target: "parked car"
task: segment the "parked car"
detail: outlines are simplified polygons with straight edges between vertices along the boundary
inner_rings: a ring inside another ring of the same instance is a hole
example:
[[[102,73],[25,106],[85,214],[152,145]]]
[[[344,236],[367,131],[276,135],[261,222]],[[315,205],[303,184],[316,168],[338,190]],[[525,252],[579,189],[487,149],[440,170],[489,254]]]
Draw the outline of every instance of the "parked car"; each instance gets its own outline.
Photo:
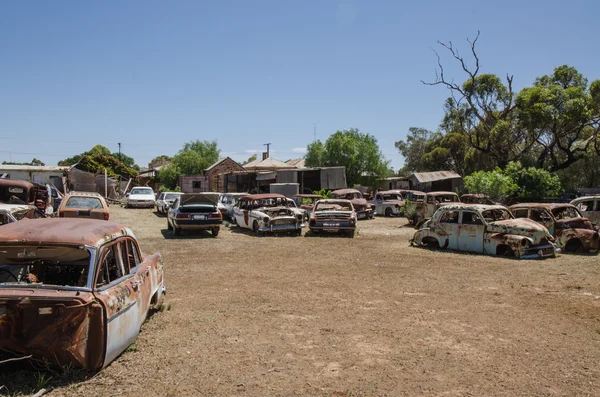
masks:
[[[54,213],[56,213],[65,195],[61,192],[55,187],[54,186],[50,186],[51,199],[51,203],[53,210]]]
[[[155,206],[156,197],[152,188],[148,187],[134,187],[127,195],[126,207],[132,207],[151,208]]]
[[[306,214],[306,219],[310,218],[311,213],[315,203],[319,200],[321,200],[324,198],[320,195],[316,194],[295,194],[294,199],[298,208],[305,210]]]
[[[316,202],[311,213],[309,221],[309,228],[311,232],[317,234],[323,231],[328,232],[342,233],[354,238],[357,222],[357,215],[350,200],[338,199],[324,199]]]
[[[289,208],[286,197],[280,194],[256,194],[245,196],[239,199],[238,203],[234,208],[234,213],[235,221],[238,226],[252,230],[257,234],[268,232],[291,232],[301,236],[304,220],[302,215]]]
[[[547,203],[524,203],[511,206],[510,209],[516,218],[529,218],[545,226],[555,239],[557,246],[565,252],[597,252],[600,247],[600,240],[598,231],[598,227],[594,227],[588,219],[583,217],[577,208],[573,205],[569,204]]]
[[[405,204],[404,199],[402,195],[399,190],[390,190],[386,191],[381,191],[376,193],[374,198],[371,203],[375,210],[378,215],[382,215],[388,217],[395,215],[399,215],[401,209]]]
[[[527,259],[549,257],[555,256],[557,251],[553,242],[553,238],[546,227],[532,220],[525,218],[515,219],[510,211],[505,207],[497,205],[463,204],[449,204],[441,207],[435,212],[432,218],[424,222],[414,235],[411,241],[411,245],[445,248],[454,250]]]
[[[159,253],[144,258],[132,230],[113,222],[100,222],[88,219],[49,218],[32,221],[11,223],[0,228],[0,298],[1,304],[0,351],[7,356],[28,357],[36,361],[61,366],[73,366],[95,371],[105,367],[134,342],[150,310],[160,307],[164,294],[163,265]]]
[[[308,219],[307,214],[307,210],[297,205],[295,201],[293,199],[287,198],[286,197],[287,204],[289,208],[297,214],[301,215],[304,221],[305,220],[306,221]]]
[[[596,225],[600,225],[600,195],[595,196],[587,196],[576,198],[569,203],[576,206],[581,212],[583,216],[589,219],[592,223]]]
[[[247,195],[247,193],[223,193],[221,196],[220,201],[226,208],[226,214],[227,219],[232,220],[234,219],[233,213],[234,207],[237,203],[240,198]]]
[[[359,190],[353,189],[341,189],[330,192],[329,198],[334,199],[343,199],[350,200],[352,203],[355,211],[357,215],[357,220],[366,219],[373,219],[375,214],[375,210],[370,203],[368,203],[366,199],[364,199],[362,194]]]
[[[5,204],[0,204],[0,225],[4,225],[22,220],[23,219],[29,219],[42,218],[46,216],[34,206],[22,204],[23,205]]]
[[[437,209],[444,205],[460,202],[459,196],[455,193],[451,192],[414,192],[409,196],[413,198],[411,201],[415,207],[413,213],[409,216],[407,216],[409,223],[418,227],[420,222],[433,216]]]
[[[155,201],[156,213],[166,215],[169,209],[172,205],[176,198],[183,194],[179,192],[161,192],[157,198],[156,203]]]
[[[80,217],[103,220],[109,220],[109,209],[105,200],[100,194],[93,192],[70,192],[62,201],[58,209],[58,216],[66,218]]]
[[[174,235],[179,235],[182,230],[210,230],[214,237],[218,236],[223,217],[217,206],[218,200],[218,193],[208,194],[188,193],[190,194],[181,194],[174,202],[167,214],[167,228],[172,231]]]
[[[216,203],[218,211],[221,212],[223,218],[226,218],[227,214],[227,210],[226,206],[222,203],[222,199],[221,198],[223,194],[224,193],[212,192],[200,192],[195,194],[205,195],[209,195],[212,197],[211,200],[216,197]]]
[[[47,186],[20,180],[0,178],[0,203],[11,204],[23,204],[32,205],[37,208],[45,215],[48,208],[48,213],[52,213],[51,201],[50,192]]]

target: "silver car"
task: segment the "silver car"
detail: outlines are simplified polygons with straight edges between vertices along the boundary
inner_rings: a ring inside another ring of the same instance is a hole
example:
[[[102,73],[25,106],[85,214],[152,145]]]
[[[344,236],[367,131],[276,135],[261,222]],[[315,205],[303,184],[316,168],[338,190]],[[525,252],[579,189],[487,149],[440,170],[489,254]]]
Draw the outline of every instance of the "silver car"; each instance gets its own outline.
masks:
[[[233,211],[234,207],[237,203],[240,198],[244,196],[248,195],[248,193],[222,193],[220,197],[220,202],[225,206],[226,210],[226,214],[223,214],[230,220],[234,220]]]
[[[161,192],[158,197],[155,205],[157,214],[161,214],[166,215],[169,209],[173,205],[174,201],[183,193],[177,192]]]

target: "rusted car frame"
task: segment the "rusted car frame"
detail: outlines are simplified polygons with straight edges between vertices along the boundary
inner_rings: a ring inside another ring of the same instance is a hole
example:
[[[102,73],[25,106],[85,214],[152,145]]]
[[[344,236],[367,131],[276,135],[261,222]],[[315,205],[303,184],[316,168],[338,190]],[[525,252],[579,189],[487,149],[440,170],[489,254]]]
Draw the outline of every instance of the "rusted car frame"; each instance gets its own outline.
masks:
[[[556,255],[557,251],[553,242],[553,238],[544,226],[527,218],[516,220],[506,207],[495,205],[484,205],[450,204],[443,206],[436,211],[431,219],[424,222],[411,239],[411,245],[439,248],[446,248],[459,251],[482,253],[492,255],[515,257],[525,259],[552,257]]]
[[[404,207],[405,203],[403,195],[400,190],[389,190],[385,191],[380,191],[376,193],[374,198],[371,203],[377,215],[381,215],[387,217],[398,216],[402,207]]]
[[[316,202],[309,220],[309,228],[312,233],[317,234],[321,232],[332,232],[345,234],[350,237],[354,237],[357,225],[357,217],[352,204],[350,200],[334,199],[324,199]]]
[[[587,218],[592,224],[596,225],[600,225],[600,195],[596,195],[594,196],[586,196],[577,198],[571,201],[570,204],[575,205],[579,209],[583,216]]]
[[[600,247],[600,240],[598,231],[598,227],[594,227],[588,219],[583,217],[580,211],[574,206],[570,204],[546,203],[525,203],[513,205],[509,208],[516,218],[529,218],[545,226],[554,237],[558,247],[564,252],[574,253],[591,252],[597,252]]]
[[[371,204],[365,199],[360,191],[356,189],[348,188],[346,189],[339,189],[331,192],[329,196],[330,199],[343,199],[350,200],[352,203],[355,211],[357,215],[357,220],[366,219],[373,219],[375,215],[375,210]]]
[[[107,366],[134,341],[150,310],[160,305],[164,294],[163,265],[159,253],[144,258],[131,230],[113,222],[100,222],[88,219],[53,218],[18,222],[0,228],[0,351],[3,355],[21,357],[31,356],[31,360],[63,366],[68,365],[95,371]]]
[[[431,192],[423,193],[415,192],[409,196],[414,198],[411,201],[415,207],[414,213],[409,218],[409,223],[418,227],[421,221],[432,217],[437,210],[439,208],[444,205],[456,203],[460,203],[459,197],[456,193],[439,191],[440,192]]]
[[[304,225],[304,215],[299,212],[297,208],[289,208],[288,198],[280,194],[270,193],[266,194],[261,194],[247,195],[239,199],[234,209],[234,215],[235,223],[240,227],[252,230],[258,235],[269,232],[270,233],[288,232],[300,236]]]

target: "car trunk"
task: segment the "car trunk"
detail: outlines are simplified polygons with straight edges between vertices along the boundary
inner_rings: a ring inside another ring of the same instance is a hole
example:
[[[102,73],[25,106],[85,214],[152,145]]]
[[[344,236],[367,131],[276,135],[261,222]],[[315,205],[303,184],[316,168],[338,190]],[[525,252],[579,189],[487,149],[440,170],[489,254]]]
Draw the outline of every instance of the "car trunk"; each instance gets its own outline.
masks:
[[[105,211],[102,209],[77,208],[64,208],[61,212],[61,217],[76,218],[89,218],[94,219],[105,220]]]
[[[49,363],[59,366],[72,365],[90,370],[100,369],[103,363],[104,349],[104,326],[103,309],[90,292],[80,291],[71,291],[41,288],[14,287],[16,288],[0,288],[0,350],[4,355],[18,357],[31,356],[32,360]]]

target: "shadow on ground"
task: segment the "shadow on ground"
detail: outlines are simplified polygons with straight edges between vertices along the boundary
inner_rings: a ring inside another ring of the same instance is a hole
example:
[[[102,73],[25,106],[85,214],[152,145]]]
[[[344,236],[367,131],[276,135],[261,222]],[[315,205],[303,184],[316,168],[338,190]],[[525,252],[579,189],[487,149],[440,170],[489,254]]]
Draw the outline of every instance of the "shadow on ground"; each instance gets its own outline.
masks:
[[[31,395],[43,389],[49,391],[54,388],[63,387],[76,387],[82,382],[92,377],[95,374],[82,370],[67,366],[63,367],[54,368],[32,362],[24,361],[14,361],[0,365],[0,395],[5,396],[12,396]]]

